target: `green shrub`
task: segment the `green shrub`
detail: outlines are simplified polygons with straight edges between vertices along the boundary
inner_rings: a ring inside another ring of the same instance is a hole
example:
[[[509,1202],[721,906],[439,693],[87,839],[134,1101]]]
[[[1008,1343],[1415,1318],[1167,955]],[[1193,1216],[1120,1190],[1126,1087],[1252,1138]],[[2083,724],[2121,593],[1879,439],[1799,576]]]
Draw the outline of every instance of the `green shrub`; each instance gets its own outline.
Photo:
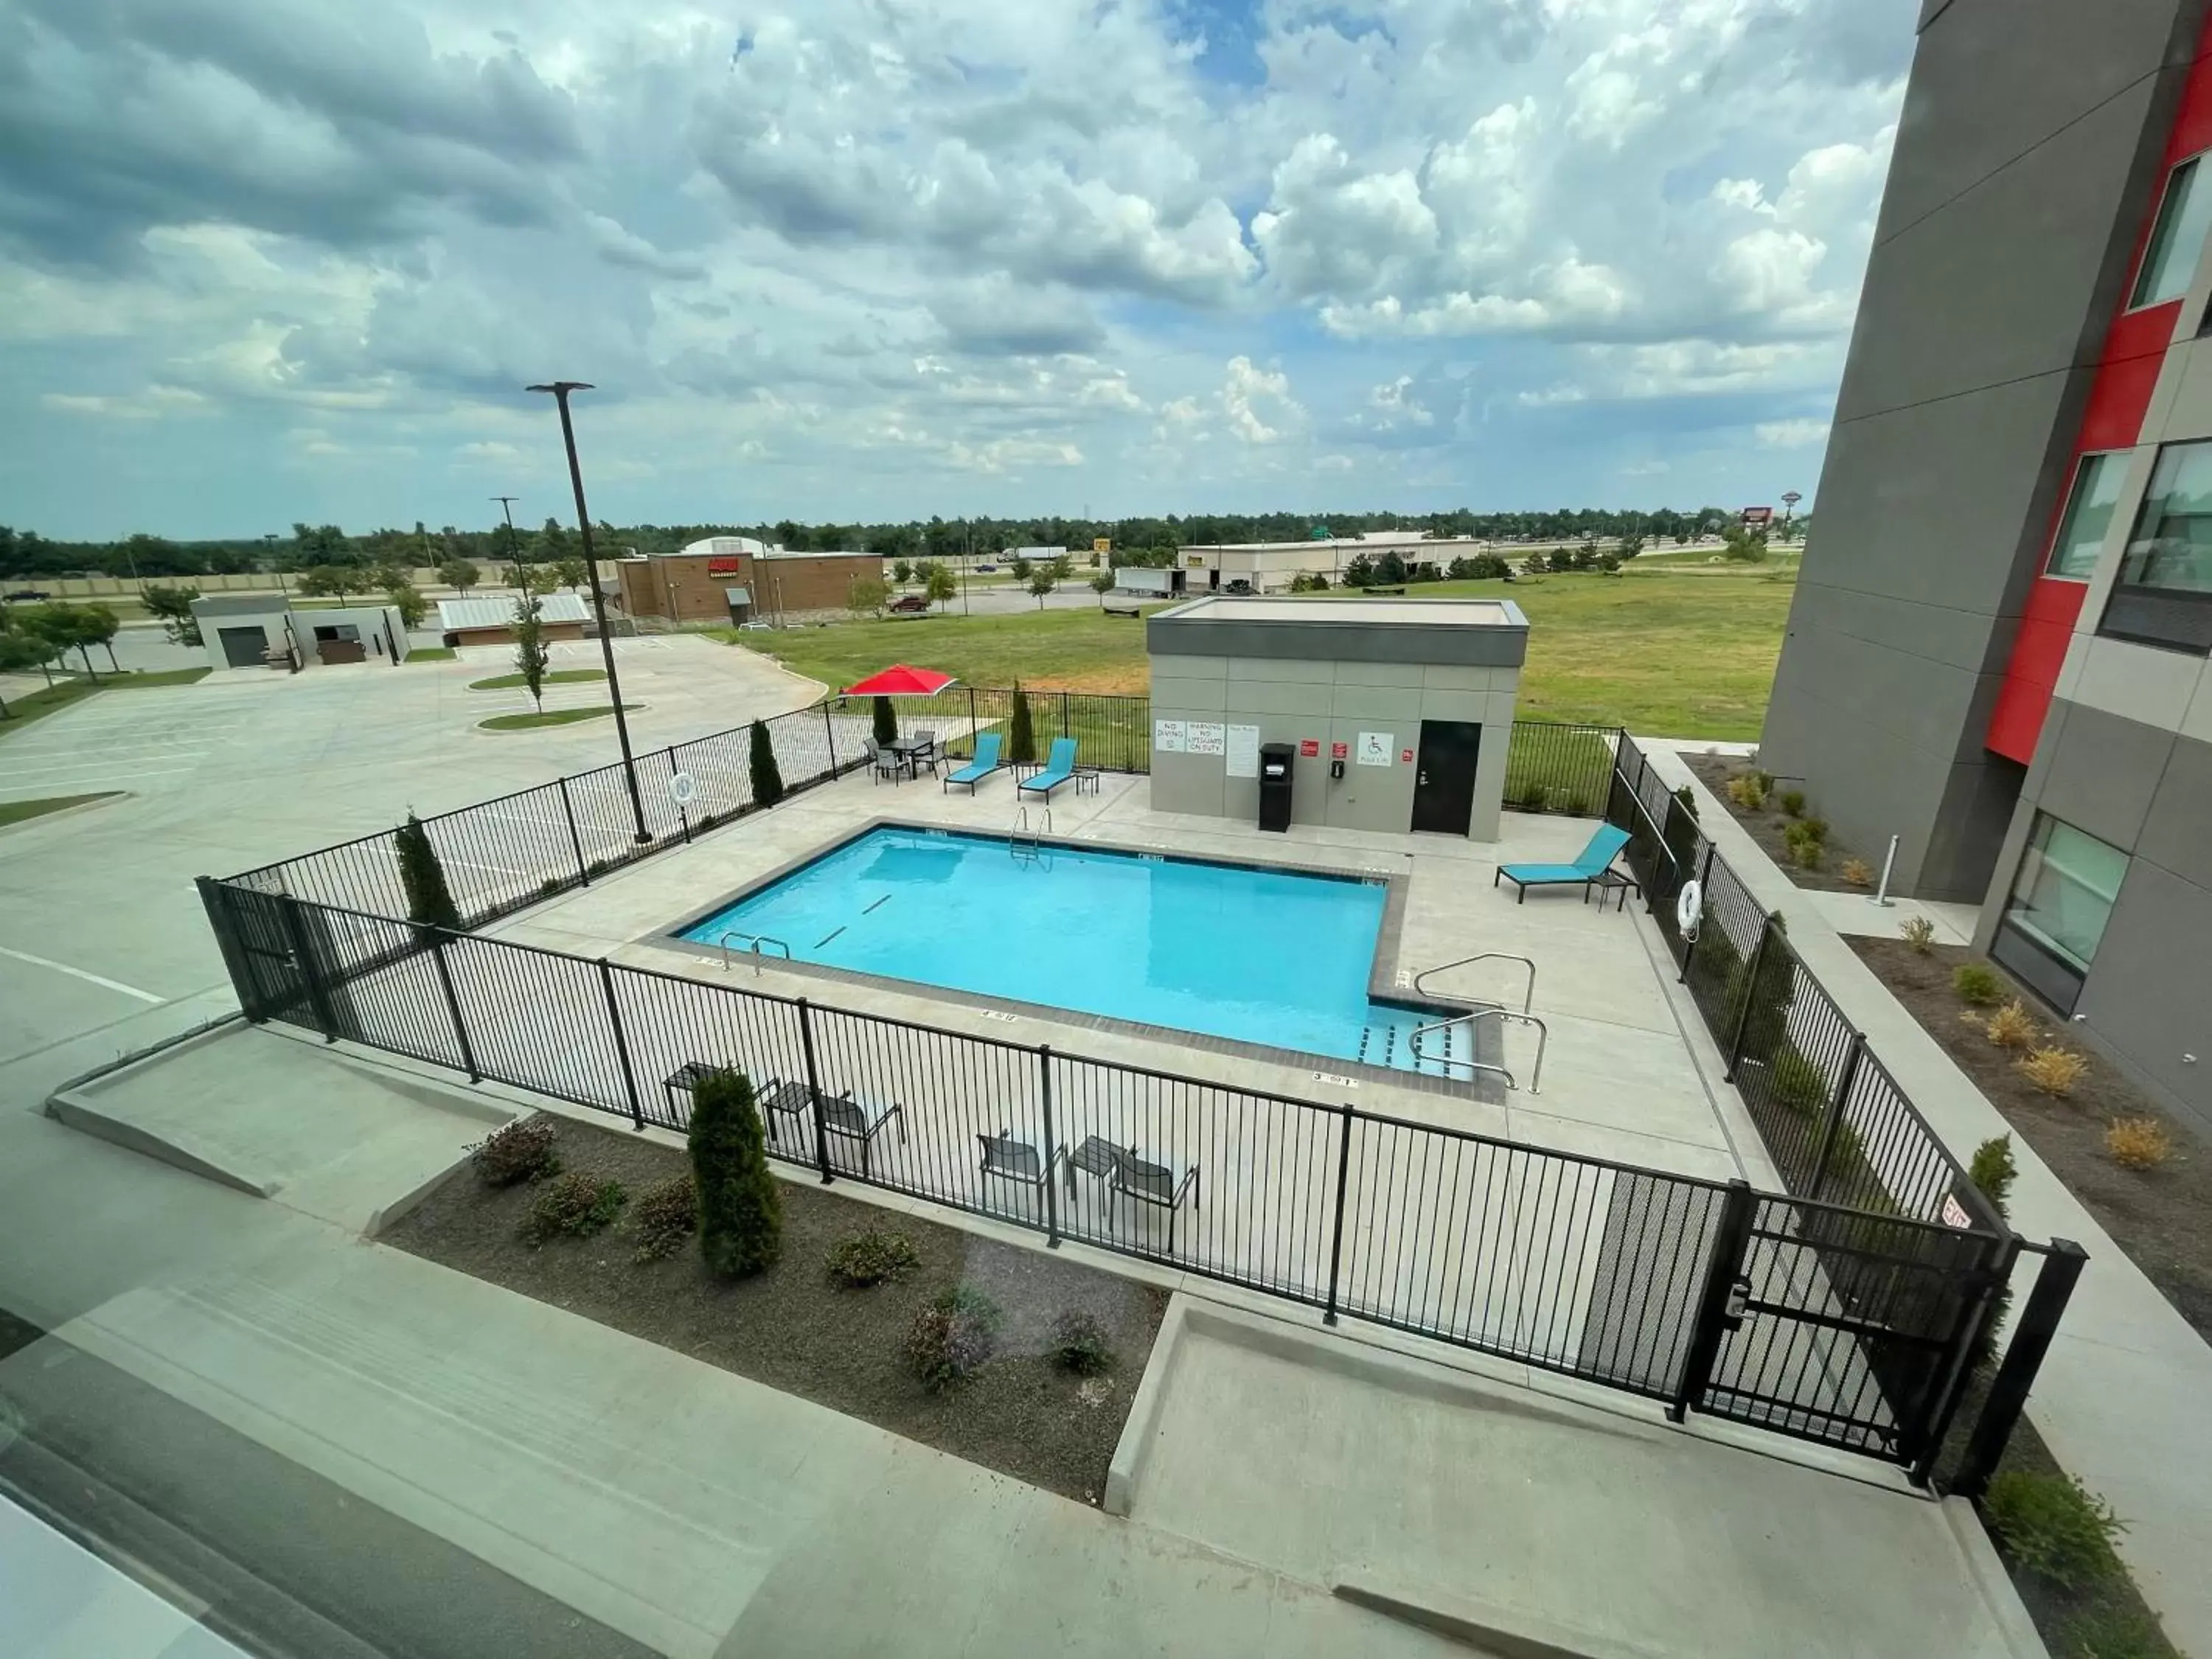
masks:
[[[2059,1589],[2078,1591],[2117,1580],[2124,1572],[2114,1548],[2114,1539],[2125,1527],[2107,1504],[2067,1474],[2041,1474],[2008,1469],[1995,1476],[1983,1501],[1984,1512],[2008,1556],[2019,1565]]]
[[[1796,843],[1791,849],[1791,860],[1798,867],[1810,871],[1820,869],[1824,860],[1825,851],[1819,841],[1813,839],[1805,839]]]
[[[1790,951],[1782,937],[1784,925],[1778,914],[1769,917],[1768,925],[1777,935],[1759,955],[1759,971],[1755,985],[1749,981],[1749,963],[1735,952],[1732,943],[1717,927],[1707,930],[1720,936],[1719,945],[1727,948],[1728,975],[1723,996],[1723,1033],[1733,1034],[1740,1017],[1743,1023],[1743,1052],[1754,1057],[1776,1054],[1787,1040],[1787,1014],[1794,994],[1795,974]],[[1703,935],[1698,950],[1704,954]]]
[[[1057,1315],[1050,1328],[1047,1352],[1056,1365],[1078,1375],[1095,1375],[1112,1369],[1115,1357],[1102,1322],[1088,1312],[1071,1310]]]
[[[2001,1216],[2008,1217],[2008,1195],[2018,1172],[2008,1133],[1988,1139],[1976,1148],[1968,1165],[1968,1177]]]
[[[1954,970],[1953,981],[1954,992],[1964,1002],[1975,1006],[1987,1006],[1997,1003],[2003,995],[2004,985],[1996,970],[1984,963],[1969,962],[1960,965]]]
[[[1824,845],[1830,829],[1829,823],[1825,818],[1812,817],[1798,820],[1796,827],[1802,829],[1806,838],[1814,842]]]
[[[579,1171],[561,1176],[535,1200],[520,1228],[522,1237],[537,1247],[556,1237],[586,1237],[603,1231],[614,1221],[626,1202],[626,1191],[617,1181]]]
[[[410,921],[458,932],[463,929],[463,921],[448,887],[441,863],[422,822],[411,811],[394,837],[395,853]]]
[[[708,1073],[696,1083],[689,1137],[702,1252],[709,1271],[721,1277],[739,1277],[759,1272],[781,1258],[781,1218],[780,1192],[767,1162],[765,1137],[750,1082],[742,1073],[725,1070]]]
[[[694,1180],[689,1174],[674,1176],[647,1189],[632,1207],[631,1218],[639,1239],[638,1254],[639,1260],[660,1260],[674,1255],[695,1233],[698,1217]]]
[[[1768,1063],[1769,1097],[1784,1106],[1808,1112],[1823,1110],[1828,1103],[1829,1084],[1823,1069],[1803,1054],[1794,1043],[1785,1039]]]
[[[758,807],[772,807],[781,799],[786,791],[773,746],[772,735],[764,723],[756,720],[750,727],[749,756],[752,799]]]
[[[872,698],[872,735],[878,744],[887,746],[896,742],[899,734],[895,707],[888,696],[878,696]]]
[[[1566,816],[1586,817],[1589,815],[1589,803],[1585,796],[1578,793],[1568,793],[1559,808]]]
[[[2178,1651],[2166,1636],[2157,1618],[2138,1607],[2117,1605],[2103,1600],[2069,1620],[2064,1626],[2068,1653],[2086,1659],[2178,1659]]]
[[[1923,956],[1931,953],[1936,934],[1935,922],[1924,915],[1908,918],[1899,925],[1900,936],[1912,953]]]
[[[931,1392],[943,1391],[969,1377],[993,1356],[1001,1314],[996,1305],[978,1291],[962,1285],[943,1292],[918,1311],[905,1340],[904,1351],[910,1366]]]
[[[1695,793],[1691,785],[1686,784],[1677,787],[1674,792],[1674,798],[1678,800],[1689,818],[1694,823],[1698,817],[1698,810]]]
[[[853,1235],[840,1242],[829,1255],[826,1264],[830,1276],[848,1288],[861,1288],[897,1280],[920,1263],[919,1254],[905,1235],[872,1230]]]
[[[1012,689],[1009,728],[1006,747],[1007,761],[1018,764],[1032,763],[1036,758],[1036,744],[1033,720],[1027,696],[1018,679]]]
[[[1780,792],[1778,798],[1778,805],[1784,814],[1794,819],[1802,817],[1806,803],[1806,796],[1802,790],[1792,788]]]
[[[1765,769],[1755,769],[1752,775],[1757,779],[1761,793],[1771,794],[1775,789],[1777,780],[1775,775]]]
[[[480,1181],[488,1187],[501,1188],[536,1181],[558,1173],[562,1164],[556,1146],[556,1126],[552,1119],[540,1117],[509,1122],[491,1133],[485,1140],[468,1149]]]

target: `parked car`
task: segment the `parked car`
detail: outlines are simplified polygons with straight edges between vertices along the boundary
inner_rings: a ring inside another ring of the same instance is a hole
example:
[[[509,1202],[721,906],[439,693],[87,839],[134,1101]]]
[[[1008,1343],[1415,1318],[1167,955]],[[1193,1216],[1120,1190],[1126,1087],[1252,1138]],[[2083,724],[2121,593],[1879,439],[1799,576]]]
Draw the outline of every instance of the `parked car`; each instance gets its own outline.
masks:
[[[975,566],[974,570],[978,574],[994,574],[998,570],[998,566],[993,563],[982,563]]]
[[[44,603],[50,599],[51,595],[46,591],[26,588],[8,592],[3,596],[8,602]]]
[[[1254,591],[1251,582],[1246,579],[1238,578],[1231,580],[1225,584],[1223,590],[1225,593],[1234,595],[1250,595]]]
[[[900,615],[921,615],[928,613],[931,602],[925,594],[904,594],[890,601],[888,609],[891,613]]]

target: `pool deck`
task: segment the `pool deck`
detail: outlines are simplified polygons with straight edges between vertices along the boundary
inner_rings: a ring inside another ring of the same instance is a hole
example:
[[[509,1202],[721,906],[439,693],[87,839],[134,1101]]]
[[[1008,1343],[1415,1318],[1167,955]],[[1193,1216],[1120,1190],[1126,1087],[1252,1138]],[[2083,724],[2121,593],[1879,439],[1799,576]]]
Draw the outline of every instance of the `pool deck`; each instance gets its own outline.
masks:
[[[1018,814],[1010,780],[987,785],[975,795],[945,793],[928,781],[878,785],[856,774],[485,930],[495,937],[932,1026],[1331,1104],[1349,1100],[1363,1109],[1698,1177],[1771,1182],[1771,1171],[1678,986],[1656,931],[1635,904],[1602,909],[1571,891],[1534,892],[1525,904],[1492,881],[1498,862],[1571,860],[1594,827],[1589,821],[1505,813],[1499,842],[1297,826],[1283,835],[1225,820],[1152,811],[1147,779],[1108,775],[1095,794],[1063,790],[1052,805],[1052,835],[1075,842],[1404,877],[1407,890],[1391,979],[1486,950],[1516,953],[1538,963],[1534,1011],[1550,1028],[1540,1092],[1528,1092],[1536,1036],[1527,1026],[1505,1027],[1505,1056],[1523,1085],[1497,1103],[1392,1082],[1365,1069],[1352,1082],[1337,1062],[1277,1063],[1163,1034],[1112,1028],[1080,1015],[990,1012],[969,998],[781,970],[769,963],[726,964],[712,949],[672,950],[663,936],[714,898],[759,880],[883,817],[1005,834]],[[1439,977],[1429,988],[1448,996],[1519,1005],[1518,966],[1490,962]]]

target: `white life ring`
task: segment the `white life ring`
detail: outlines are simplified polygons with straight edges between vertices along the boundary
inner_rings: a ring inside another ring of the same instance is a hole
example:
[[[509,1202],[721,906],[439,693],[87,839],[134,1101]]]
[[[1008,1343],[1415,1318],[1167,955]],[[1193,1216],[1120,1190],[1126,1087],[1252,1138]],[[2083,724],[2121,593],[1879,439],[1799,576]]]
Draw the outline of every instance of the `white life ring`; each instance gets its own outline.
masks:
[[[1694,878],[1686,882],[1678,892],[1675,907],[1675,917],[1680,933],[1686,938],[1695,938],[1701,914],[1703,895],[1700,883]]]
[[[679,807],[686,806],[693,801],[696,793],[696,781],[690,774],[678,771],[671,776],[668,784],[668,793],[672,802]]]

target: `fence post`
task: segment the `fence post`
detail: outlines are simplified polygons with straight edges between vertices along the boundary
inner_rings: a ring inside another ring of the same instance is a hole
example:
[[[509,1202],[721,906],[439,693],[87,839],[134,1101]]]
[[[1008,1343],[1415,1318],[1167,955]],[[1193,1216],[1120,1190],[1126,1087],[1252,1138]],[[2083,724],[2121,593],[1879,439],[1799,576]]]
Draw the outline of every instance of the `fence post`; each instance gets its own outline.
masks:
[[[481,1082],[482,1075],[477,1063],[446,956],[448,936],[443,929],[434,930],[432,955],[452,1019],[465,1069],[471,1083]]]
[[[1733,1084],[1739,1066],[1751,1011],[1758,999],[1758,985],[1763,965],[1763,958],[1774,930],[1773,918],[1770,915],[1763,917],[1761,934],[1748,961],[1741,990],[1741,1003],[1729,1042],[1723,1080]]]
[[[1743,1269],[1758,1201],[1748,1184],[1739,1178],[1727,1183],[1680,1378],[1666,1414],[1677,1424],[1707,1388],[1725,1334],[1741,1323],[1741,1308],[1737,1297],[1749,1288]]]
[[[810,1005],[805,998],[797,999],[809,1102],[813,1120],[817,1160],[823,1184],[831,1184],[833,1179],[821,1106],[823,1098],[811,1027]]]
[[[1330,1267],[1323,1319],[1324,1324],[1335,1325],[1337,1318],[1343,1230],[1348,1185],[1348,1165],[1352,1127],[1355,1115],[1354,1107],[1347,1101],[1341,1108],[1336,1194],[1333,1220]]]
[[[829,756],[829,779],[834,782],[838,774],[838,765],[835,744],[834,725],[830,714],[830,700],[826,696],[821,705],[823,715]]]
[[[288,894],[278,896],[278,902],[285,924],[294,960],[307,991],[307,998],[327,1042],[334,1043],[337,1039],[337,1021],[313,952],[306,927],[300,913],[300,901]]]
[[[971,685],[966,689],[969,711],[970,729],[969,735],[969,758],[973,758],[979,733],[978,711],[975,688]]]
[[[1069,695],[1064,689],[1060,694],[1060,736],[1073,736],[1070,722]]]
[[[1704,896],[1709,890],[1710,875],[1715,852],[1714,844],[1709,839],[1706,842],[1705,858],[1697,879],[1702,904]],[[1686,939],[1678,984],[1686,984],[1687,975],[1694,955],[1696,939],[1692,936]]]
[[[590,885],[591,878],[573,808],[567,775],[563,775],[556,779],[574,854],[580,883],[586,886]]]
[[[1856,1030],[1823,1127],[1806,1196],[1818,1201],[1844,1112],[1856,1080],[1866,1048],[1864,1034]]]
[[[1038,1050],[1043,1133],[1044,1188],[1048,1224],[1048,1247],[1056,1249],[1060,1241],[1056,1191],[1053,1177],[1054,1133],[1052,1102],[1049,1045],[1041,1045]]]
[[[635,1128],[642,1131],[643,1122],[641,1098],[629,1055],[614,988],[610,961],[602,956],[597,963],[610,1019],[612,1034]]]
[[[2087,1258],[2082,1248],[2069,1239],[2054,1238],[1989,1392],[1950,1489],[1954,1493],[1977,1499],[1983,1495],[2021,1415],[2059,1322]]]

